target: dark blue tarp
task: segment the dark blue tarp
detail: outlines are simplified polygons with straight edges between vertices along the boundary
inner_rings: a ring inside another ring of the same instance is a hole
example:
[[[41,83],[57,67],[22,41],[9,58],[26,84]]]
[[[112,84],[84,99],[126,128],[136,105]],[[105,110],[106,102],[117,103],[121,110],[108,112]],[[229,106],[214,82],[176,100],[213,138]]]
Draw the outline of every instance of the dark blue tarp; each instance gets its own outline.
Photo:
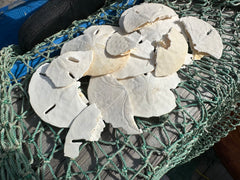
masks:
[[[35,11],[47,2],[49,0],[18,0],[18,1],[0,9],[0,49],[9,45],[14,44],[18,44],[18,32],[21,26],[28,17]]]

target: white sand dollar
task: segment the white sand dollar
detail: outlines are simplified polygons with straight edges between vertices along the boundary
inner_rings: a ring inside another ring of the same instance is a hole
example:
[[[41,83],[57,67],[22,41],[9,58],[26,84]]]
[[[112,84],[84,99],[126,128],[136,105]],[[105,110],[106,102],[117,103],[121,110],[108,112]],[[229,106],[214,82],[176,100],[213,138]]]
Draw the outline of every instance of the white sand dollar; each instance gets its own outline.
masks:
[[[105,125],[102,119],[101,111],[97,108],[96,104],[92,104],[87,107],[76,117],[71,125],[67,135],[65,139],[64,150],[64,155],[73,159],[77,157],[79,153],[79,147],[81,144],[81,142],[73,142],[73,140],[81,140],[83,139],[89,141],[98,141]]]
[[[144,75],[140,75],[133,78],[124,79],[119,81],[127,90],[130,98],[130,102],[131,102],[134,115],[135,116],[143,117],[148,118],[154,116],[160,116],[170,112],[176,107],[175,98],[174,94],[169,90],[172,88],[176,88],[180,80],[177,74],[175,73],[169,76],[163,77],[156,77],[151,73]]]
[[[130,77],[132,77],[146,73],[153,71],[155,67],[154,64],[155,64],[155,60],[154,59],[150,60],[147,60],[139,58],[134,56],[130,56],[130,57],[126,65],[121,69],[112,73],[112,77],[113,76],[118,79],[122,79]]]
[[[56,88],[50,79],[46,75],[46,70],[50,64],[45,64],[40,66],[37,70],[33,75],[30,82],[28,91],[32,107],[38,116],[44,121],[54,126],[58,127],[65,128],[69,127],[75,117],[87,106],[77,92],[79,92],[78,86],[79,88],[80,83],[76,82],[67,87],[63,88]]]
[[[56,87],[65,87],[69,85],[77,80],[79,80],[89,68],[93,60],[93,52],[94,51],[91,50],[87,51],[70,51],[63,54],[53,60],[46,71],[46,75],[51,79],[55,86]]]
[[[103,120],[108,123],[113,124],[111,125],[115,128],[119,128],[120,127],[124,129],[127,133],[128,134],[139,134],[143,132],[137,127],[137,126],[134,119],[132,109],[128,95],[128,94],[125,88],[114,78],[110,75],[106,75],[104,76],[96,77],[92,77],[89,84],[88,91],[88,96],[90,103],[96,103],[97,107],[101,110],[103,116]]]
[[[119,26],[128,33],[132,32],[139,29],[144,26],[155,21],[162,19],[170,18],[177,15],[174,10],[164,5],[155,3],[143,3],[139,5],[137,5],[124,11],[119,20]]]
[[[200,59],[205,55],[210,55],[218,59],[222,56],[223,47],[222,40],[217,30],[208,23],[202,20],[195,17],[184,17],[180,19],[185,29],[186,33],[189,37],[189,39],[193,53],[194,59]]]
[[[174,73],[178,71],[184,63],[185,61],[186,56],[188,52],[188,45],[183,35],[173,28],[172,28],[169,33],[164,45],[160,46],[157,50],[156,64],[155,75],[158,76],[166,76]]]

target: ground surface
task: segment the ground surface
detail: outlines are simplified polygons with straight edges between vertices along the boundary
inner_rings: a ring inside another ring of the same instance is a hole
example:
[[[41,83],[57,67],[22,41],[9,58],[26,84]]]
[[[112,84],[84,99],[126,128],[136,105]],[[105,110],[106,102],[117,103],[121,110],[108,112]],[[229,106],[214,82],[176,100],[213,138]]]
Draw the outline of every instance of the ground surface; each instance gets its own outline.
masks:
[[[9,4],[14,2],[16,0],[0,0],[0,8],[5,6]]]
[[[170,180],[222,180],[233,180],[232,178],[227,171],[220,161],[216,156],[213,150],[214,149],[211,149],[199,157],[194,159],[190,162],[181,166],[179,166],[173,169],[169,172],[167,174]],[[0,0],[0,8],[10,4],[14,2],[16,0]],[[22,0],[18,0],[19,3]]]

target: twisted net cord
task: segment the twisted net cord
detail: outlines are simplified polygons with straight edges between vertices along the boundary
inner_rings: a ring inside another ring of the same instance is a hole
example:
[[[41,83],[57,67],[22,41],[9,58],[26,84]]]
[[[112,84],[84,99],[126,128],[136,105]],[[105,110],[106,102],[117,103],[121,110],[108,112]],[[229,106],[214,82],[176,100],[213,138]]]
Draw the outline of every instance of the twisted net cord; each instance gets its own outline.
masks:
[[[149,119],[136,118],[137,125],[142,128],[144,133],[138,136],[125,135],[120,129],[111,130],[110,134],[112,138],[101,140],[97,142],[84,142],[80,149],[80,154],[91,151],[96,167],[85,168],[79,159],[64,161],[65,170],[60,174],[53,164],[54,156],[62,152],[66,130],[52,127],[35,118],[36,116],[30,106],[27,91],[28,84],[32,74],[42,63],[49,62],[57,55],[64,42],[77,36],[87,27],[94,24],[108,24],[117,25],[117,21],[122,11],[139,2],[128,0],[122,2],[118,1],[112,4],[112,1],[107,1],[106,6],[97,13],[85,20],[75,21],[72,26],[48,38],[42,43],[37,45],[33,50],[22,55],[17,46],[10,46],[0,51],[0,71],[1,79],[0,84],[1,88],[0,95],[1,102],[0,149],[0,175],[2,179],[70,179],[77,176],[83,179],[104,179],[108,174],[125,179],[141,178],[146,179],[158,179],[169,170],[177,165],[188,161],[202,153],[227,134],[239,124],[239,72],[240,50],[239,46],[240,36],[239,28],[240,24],[239,1],[203,0],[195,1],[191,0],[177,1],[162,0],[156,1],[147,0],[146,2],[156,2],[163,3],[174,9],[181,16],[196,16],[209,22],[220,32],[225,47],[222,58],[218,60],[208,57],[196,62],[177,72],[183,80],[175,91],[177,107],[172,113],[157,118]],[[131,157],[125,156],[129,151],[134,152],[138,159],[138,166],[128,165]],[[52,145],[46,151],[44,141],[46,132],[50,133],[46,142],[50,141]],[[191,107],[197,109],[199,113],[197,117],[190,111]],[[112,147],[113,151],[109,154],[105,147]],[[178,90],[186,91],[191,96],[186,96]],[[35,121],[34,127],[29,125],[29,121]],[[173,140],[170,132],[174,132],[175,137]],[[178,117],[182,117],[182,121],[177,121]],[[87,86],[87,81],[81,84]],[[165,137],[163,140],[158,134]],[[149,137],[155,141],[149,141]],[[136,138],[138,143],[132,140]]]

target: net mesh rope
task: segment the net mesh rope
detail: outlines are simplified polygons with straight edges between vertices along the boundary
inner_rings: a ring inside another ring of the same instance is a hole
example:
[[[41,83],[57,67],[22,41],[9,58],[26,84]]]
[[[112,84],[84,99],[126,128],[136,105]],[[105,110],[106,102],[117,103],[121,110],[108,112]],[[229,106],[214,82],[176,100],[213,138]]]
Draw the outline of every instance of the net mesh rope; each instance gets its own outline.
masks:
[[[135,179],[158,179],[176,165],[187,162],[205,151],[240,124],[239,116],[240,108],[239,100],[240,50],[240,5],[239,0],[195,0],[177,0],[173,1],[163,0],[156,1],[146,0],[146,2],[153,2],[162,3],[174,9],[180,17],[187,16],[196,16],[212,24],[220,32],[224,45],[223,56],[219,60],[209,57],[205,57],[182,69],[178,73],[182,80],[178,87],[172,91],[176,96],[177,108],[168,114],[160,117],[147,119],[135,117],[135,119],[139,127],[143,129],[143,134],[135,136],[126,135],[119,129],[114,129],[108,124],[102,134],[102,138],[97,142],[84,142],[79,150],[79,157],[75,159],[70,159],[63,156],[64,139],[68,130],[54,127],[41,121],[31,108],[27,91],[30,78],[36,69],[42,64],[50,61],[59,54],[63,43],[81,34],[88,26],[96,24],[106,24],[117,25],[119,17],[124,10],[142,1],[126,0],[124,1],[107,1],[105,6],[86,20],[74,21],[70,27],[48,38],[23,55],[17,46],[4,47],[0,52],[0,73],[1,77],[0,84],[1,88],[0,95],[1,102],[0,139],[0,179]],[[81,88],[85,93],[88,82],[88,78],[83,78]]]

